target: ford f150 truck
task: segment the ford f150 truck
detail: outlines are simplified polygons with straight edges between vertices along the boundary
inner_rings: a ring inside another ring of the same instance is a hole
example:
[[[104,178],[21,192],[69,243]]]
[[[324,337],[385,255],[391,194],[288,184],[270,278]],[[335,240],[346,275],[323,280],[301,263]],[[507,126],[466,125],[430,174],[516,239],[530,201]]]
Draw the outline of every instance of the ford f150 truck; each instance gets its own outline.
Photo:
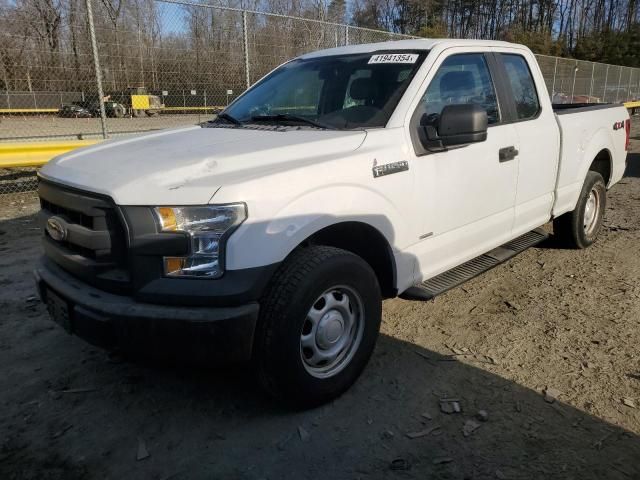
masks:
[[[552,105],[540,70],[529,48],[504,42],[422,39],[342,47],[303,55],[273,70],[211,121],[204,124],[110,141],[59,156],[39,171],[44,254],[35,271],[40,293],[54,319],[73,333],[104,347],[213,362],[251,360],[265,389],[297,407],[318,404],[336,397],[355,381],[371,356],[380,328],[382,299],[394,296],[424,301],[502,262],[547,236],[539,227],[553,219],[554,236],[575,248],[590,246],[601,229],[607,190],[623,176],[629,137],[629,116],[622,105]]]

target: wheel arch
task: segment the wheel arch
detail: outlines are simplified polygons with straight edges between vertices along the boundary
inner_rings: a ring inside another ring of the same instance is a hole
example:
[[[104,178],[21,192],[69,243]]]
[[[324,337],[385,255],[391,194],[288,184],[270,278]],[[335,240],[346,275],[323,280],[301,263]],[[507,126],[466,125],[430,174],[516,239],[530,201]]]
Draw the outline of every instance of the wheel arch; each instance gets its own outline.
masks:
[[[395,258],[392,248],[386,238],[378,229],[367,223],[359,221],[343,221],[325,227],[315,232],[303,241],[297,248],[303,248],[309,245],[325,245],[346,250],[359,256],[370,265],[377,277],[383,296],[389,298],[397,296],[397,272]]]
[[[580,158],[580,166],[577,171],[579,176],[576,180],[580,182],[580,186],[583,184],[589,171],[595,171],[602,174],[605,180],[605,184],[608,187],[613,174],[613,160],[614,144],[611,132],[602,127],[596,130],[589,139],[583,139],[583,152]]]
[[[601,174],[605,182],[605,185],[608,187],[611,179],[613,158],[611,153],[608,148],[602,148],[596,155],[589,166],[588,171],[594,171]]]

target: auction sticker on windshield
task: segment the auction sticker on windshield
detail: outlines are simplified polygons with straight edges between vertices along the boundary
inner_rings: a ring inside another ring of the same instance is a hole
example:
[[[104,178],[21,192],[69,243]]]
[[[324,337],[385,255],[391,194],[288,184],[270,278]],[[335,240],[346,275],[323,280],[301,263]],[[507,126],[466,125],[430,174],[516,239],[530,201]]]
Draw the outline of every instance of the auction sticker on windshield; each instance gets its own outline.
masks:
[[[396,63],[411,64],[416,62],[418,58],[418,54],[391,53],[387,54],[380,54],[374,55],[369,59],[368,64]]]

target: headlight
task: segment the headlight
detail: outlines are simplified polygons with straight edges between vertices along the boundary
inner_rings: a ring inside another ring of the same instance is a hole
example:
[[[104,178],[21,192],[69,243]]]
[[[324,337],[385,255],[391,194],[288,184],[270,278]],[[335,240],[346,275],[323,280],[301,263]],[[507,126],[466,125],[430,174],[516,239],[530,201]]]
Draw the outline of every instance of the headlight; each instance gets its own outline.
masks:
[[[221,276],[224,271],[224,251],[226,240],[231,233],[246,219],[246,206],[241,204],[196,206],[182,207],[156,207],[154,210],[157,221],[162,232],[186,232],[190,238],[190,255],[182,257],[164,257],[164,275],[171,277],[186,277],[217,278]]]

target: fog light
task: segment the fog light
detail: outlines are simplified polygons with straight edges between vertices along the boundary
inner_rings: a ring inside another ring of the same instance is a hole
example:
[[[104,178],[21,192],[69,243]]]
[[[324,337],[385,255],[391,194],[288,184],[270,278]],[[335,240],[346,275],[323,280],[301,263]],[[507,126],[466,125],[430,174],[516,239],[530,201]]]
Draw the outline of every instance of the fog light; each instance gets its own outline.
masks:
[[[184,267],[186,257],[164,257],[164,270],[165,274],[170,275],[174,274],[179,271]]]

